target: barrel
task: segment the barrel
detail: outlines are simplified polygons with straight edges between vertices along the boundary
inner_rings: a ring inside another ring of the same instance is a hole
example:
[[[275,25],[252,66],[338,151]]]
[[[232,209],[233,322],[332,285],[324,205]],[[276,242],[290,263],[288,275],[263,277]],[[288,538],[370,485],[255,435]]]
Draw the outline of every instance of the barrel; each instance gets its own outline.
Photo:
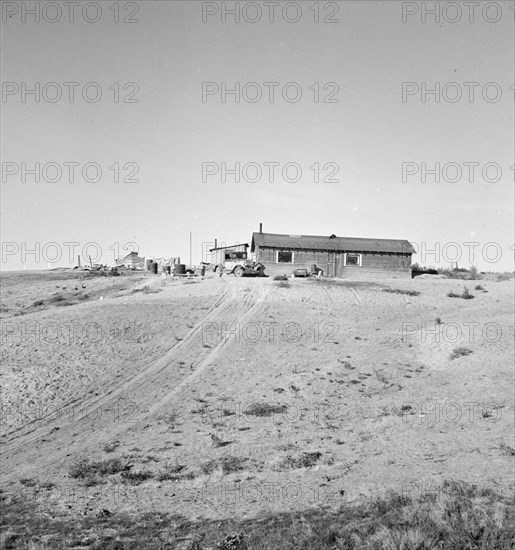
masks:
[[[171,273],[171,266],[165,266],[165,271],[166,275],[170,275]]]
[[[186,265],[184,264],[176,264],[173,271],[174,275],[182,275],[186,274]]]
[[[147,259],[146,262],[146,269],[149,271],[151,271],[152,267],[153,260],[151,259]]]
[[[158,264],[157,262],[153,262],[151,265],[151,271],[153,274],[157,274],[158,272]]]

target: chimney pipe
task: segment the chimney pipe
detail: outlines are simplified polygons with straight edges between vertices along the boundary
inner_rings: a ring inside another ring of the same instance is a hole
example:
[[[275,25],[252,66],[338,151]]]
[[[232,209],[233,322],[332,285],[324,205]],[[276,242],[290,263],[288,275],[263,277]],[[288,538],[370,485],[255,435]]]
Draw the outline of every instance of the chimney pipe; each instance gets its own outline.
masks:
[[[214,244],[214,248],[217,248],[217,240],[215,237]]]
[[[261,235],[262,231],[262,223],[260,223],[259,226],[259,232]]]

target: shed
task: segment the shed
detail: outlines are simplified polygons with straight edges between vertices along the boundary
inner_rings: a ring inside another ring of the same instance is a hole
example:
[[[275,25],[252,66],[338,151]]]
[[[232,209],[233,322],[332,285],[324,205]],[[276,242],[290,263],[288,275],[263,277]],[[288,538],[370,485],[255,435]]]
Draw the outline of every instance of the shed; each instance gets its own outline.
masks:
[[[145,259],[139,256],[137,252],[133,251],[123,257],[119,258],[115,260],[115,264],[118,268],[123,266],[132,269],[144,269],[145,265]]]
[[[252,237],[251,252],[255,254],[256,260],[264,265],[268,275],[291,274],[295,269],[305,268],[310,272],[313,264],[322,269],[325,275],[330,277],[361,278],[398,277],[411,278],[411,260],[415,250],[408,240],[346,237],[303,235],[292,235],[255,232]]]
[[[218,247],[210,249],[211,257],[211,264],[216,266],[222,264],[226,261],[236,260],[247,259],[247,250],[249,247],[249,243],[242,243],[228,246]]]

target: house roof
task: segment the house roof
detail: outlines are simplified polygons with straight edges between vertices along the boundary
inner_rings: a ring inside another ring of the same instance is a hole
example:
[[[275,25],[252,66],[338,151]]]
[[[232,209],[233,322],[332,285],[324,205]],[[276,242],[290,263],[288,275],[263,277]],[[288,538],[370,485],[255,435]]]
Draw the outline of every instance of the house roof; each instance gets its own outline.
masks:
[[[210,249],[210,252],[212,252],[216,250],[220,250],[232,248],[241,247],[243,246],[247,248],[249,247],[249,244],[247,243],[239,243],[241,244],[229,245],[231,246],[218,247]]]
[[[138,256],[138,252],[134,251],[132,251],[123,257],[116,259],[115,262],[122,262],[127,261],[133,259],[138,259],[142,260],[144,259]]]
[[[374,252],[414,254],[416,249],[406,240],[344,237],[336,237],[304,235],[292,235],[265,233],[253,233],[251,251],[254,251],[256,246],[274,248],[279,248],[313,250],[333,250],[351,252]]]

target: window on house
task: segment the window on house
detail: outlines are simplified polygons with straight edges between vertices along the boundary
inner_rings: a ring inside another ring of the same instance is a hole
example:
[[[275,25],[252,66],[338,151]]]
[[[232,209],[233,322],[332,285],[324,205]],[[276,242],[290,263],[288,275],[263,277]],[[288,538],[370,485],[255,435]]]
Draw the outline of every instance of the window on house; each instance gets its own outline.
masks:
[[[361,266],[361,254],[351,254],[347,253],[345,256],[345,266]]]
[[[289,251],[278,251],[277,254],[277,262],[280,263],[293,263],[293,252]]]

